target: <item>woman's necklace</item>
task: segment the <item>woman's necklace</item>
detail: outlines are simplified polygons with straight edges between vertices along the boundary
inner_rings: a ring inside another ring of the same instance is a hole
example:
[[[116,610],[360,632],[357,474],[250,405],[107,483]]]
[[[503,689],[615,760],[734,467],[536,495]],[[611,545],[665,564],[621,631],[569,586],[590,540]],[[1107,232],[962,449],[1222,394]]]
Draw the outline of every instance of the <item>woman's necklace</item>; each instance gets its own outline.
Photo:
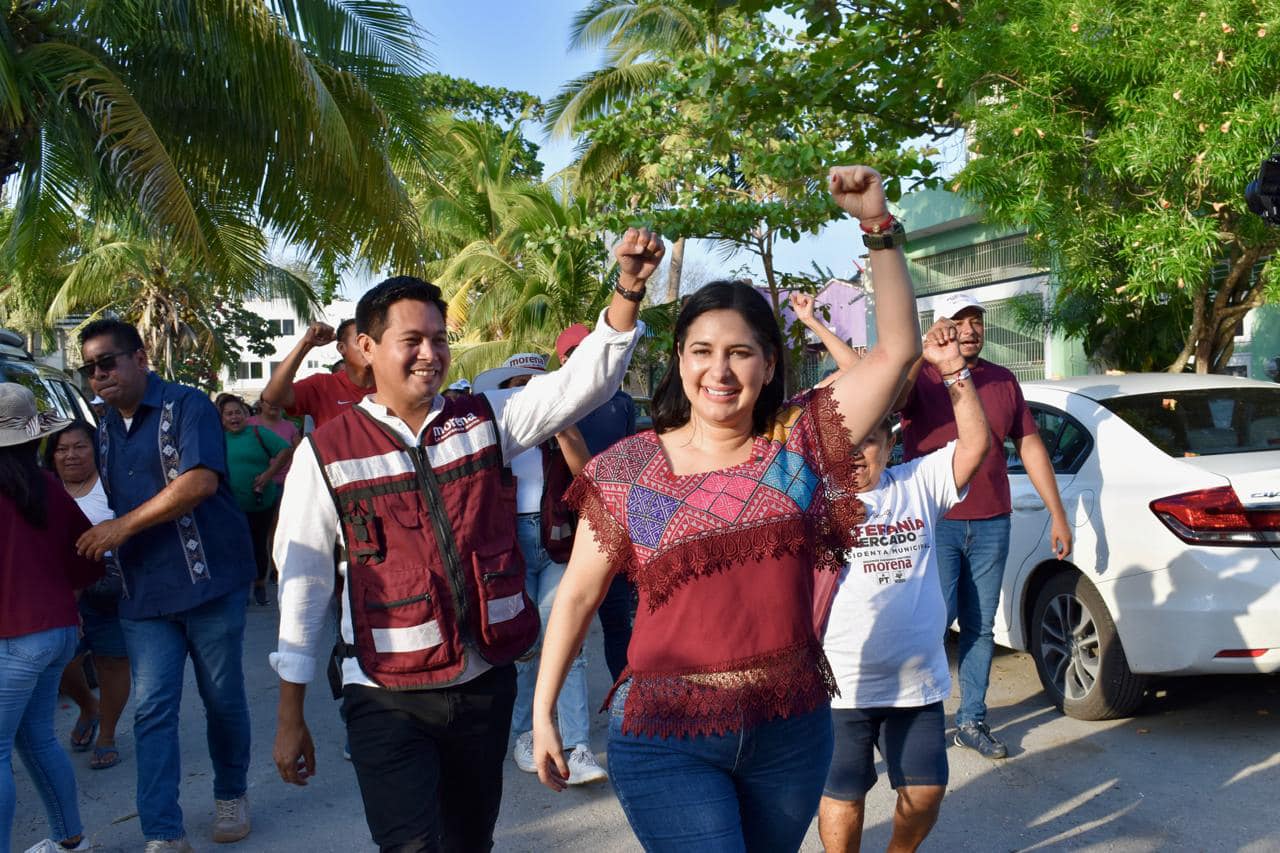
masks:
[[[75,483],[64,481],[64,487],[69,494],[74,498],[84,497],[91,492],[96,480],[96,476],[91,474],[85,480]]]

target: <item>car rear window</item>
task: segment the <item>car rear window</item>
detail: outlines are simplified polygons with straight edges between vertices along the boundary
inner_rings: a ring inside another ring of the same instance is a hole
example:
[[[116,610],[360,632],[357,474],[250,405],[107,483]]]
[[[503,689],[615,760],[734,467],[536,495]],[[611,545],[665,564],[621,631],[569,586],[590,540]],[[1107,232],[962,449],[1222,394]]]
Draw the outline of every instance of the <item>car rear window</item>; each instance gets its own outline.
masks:
[[[76,400],[76,395],[66,380],[54,377],[40,371],[33,363],[13,360],[0,359],[0,381],[18,383],[32,390],[39,411],[52,411],[61,416],[83,419],[93,421]]]
[[[1206,456],[1280,449],[1280,387],[1272,388],[1234,388],[1175,391],[1111,398],[1100,402],[1169,456],[1176,457]]]

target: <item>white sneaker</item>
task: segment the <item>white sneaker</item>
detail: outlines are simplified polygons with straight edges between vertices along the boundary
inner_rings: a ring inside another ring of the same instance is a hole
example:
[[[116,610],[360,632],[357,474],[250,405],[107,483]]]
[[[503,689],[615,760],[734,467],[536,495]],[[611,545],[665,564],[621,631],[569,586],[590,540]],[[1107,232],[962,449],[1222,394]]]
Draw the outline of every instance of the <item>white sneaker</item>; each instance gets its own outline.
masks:
[[[519,769],[527,773],[536,773],[537,769],[534,762],[532,749],[533,745],[533,732],[529,731],[518,736],[513,751],[513,758]]]
[[[66,847],[61,844],[50,839],[46,839],[27,849],[24,853],[67,853],[67,851],[90,851],[95,847],[87,837],[82,837],[80,842],[74,847]]]
[[[194,849],[185,838],[173,840],[151,840],[146,843],[144,853],[194,853]]]
[[[588,744],[579,744],[573,749],[568,758],[569,773],[568,785],[583,785],[601,781],[607,779],[607,773],[598,763]]]
[[[215,820],[213,830],[213,840],[218,843],[227,843],[240,841],[250,833],[250,824],[247,795],[232,800],[215,800]]]
[[[94,849],[94,845],[89,841],[87,837],[82,837],[81,841],[75,847],[66,847],[61,844],[50,839],[46,839],[27,849],[24,853],[67,853],[67,851],[88,851]]]

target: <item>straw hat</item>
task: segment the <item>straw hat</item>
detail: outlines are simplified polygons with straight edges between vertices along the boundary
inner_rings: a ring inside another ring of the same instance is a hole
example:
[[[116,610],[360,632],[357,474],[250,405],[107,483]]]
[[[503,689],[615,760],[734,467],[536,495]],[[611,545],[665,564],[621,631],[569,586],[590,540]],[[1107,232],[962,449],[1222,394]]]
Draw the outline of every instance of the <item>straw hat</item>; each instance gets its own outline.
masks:
[[[34,395],[27,387],[18,383],[0,383],[0,447],[24,444],[59,431],[71,423],[72,419],[61,417],[53,412],[39,413]]]

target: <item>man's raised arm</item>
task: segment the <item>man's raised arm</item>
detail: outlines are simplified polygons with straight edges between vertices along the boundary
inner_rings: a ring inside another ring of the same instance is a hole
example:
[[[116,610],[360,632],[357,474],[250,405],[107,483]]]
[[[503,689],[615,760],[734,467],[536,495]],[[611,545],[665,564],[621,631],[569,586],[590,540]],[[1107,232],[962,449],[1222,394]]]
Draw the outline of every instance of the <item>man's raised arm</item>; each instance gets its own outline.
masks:
[[[267,402],[279,406],[284,409],[289,409],[295,402],[293,388],[294,380],[306,357],[313,348],[326,345],[336,339],[333,327],[319,321],[310,325],[300,340],[279,364],[270,377],[268,383],[261,393],[261,398]]]
[[[957,427],[957,441],[952,461],[953,475],[957,491],[962,492],[980,466],[990,447],[991,433],[980,398],[960,351],[956,326],[952,320],[944,318],[937,321],[924,337],[923,358],[938,370],[948,391]]]
[[[621,387],[635,347],[644,333],[644,324],[638,320],[639,307],[647,280],[659,266],[665,250],[660,236],[645,229],[629,229],[614,251],[619,267],[619,281],[610,305],[601,315],[594,329],[579,345],[565,364],[550,374],[535,377],[517,393],[492,393],[488,395],[498,417],[504,456],[509,460],[520,452],[541,442],[579,420],[604,403]]]

